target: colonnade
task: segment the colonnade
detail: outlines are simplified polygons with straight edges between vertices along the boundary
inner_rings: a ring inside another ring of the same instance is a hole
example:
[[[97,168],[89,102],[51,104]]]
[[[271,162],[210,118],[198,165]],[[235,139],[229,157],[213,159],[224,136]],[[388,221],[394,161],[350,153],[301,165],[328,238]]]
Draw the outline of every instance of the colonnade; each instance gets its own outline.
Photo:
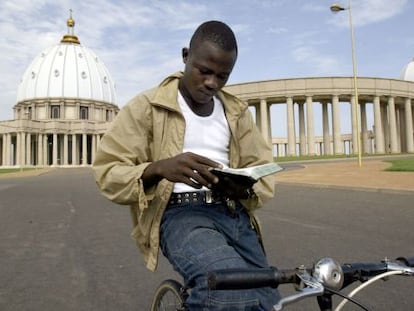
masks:
[[[414,153],[414,134],[413,127],[414,111],[413,107],[414,95],[414,82],[398,80],[375,78],[359,78],[360,86],[360,94],[357,104],[351,78],[332,77],[330,78],[306,78],[266,81],[239,84],[226,87],[227,90],[248,102],[249,106],[255,107],[256,122],[265,139],[272,143],[278,155],[286,156],[309,155],[343,155],[346,151],[344,146],[348,146],[347,152],[351,154],[357,154],[360,138],[361,153],[368,154],[403,153]],[[270,110],[271,106],[281,104],[286,106],[286,128],[287,137],[272,137],[271,130],[273,125]],[[351,120],[351,133],[343,133],[341,123],[345,116],[341,114],[340,105],[350,105],[350,115],[346,117]],[[315,136],[315,124],[317,118],[322,124],[322,135]],[[314,108],[315,104],[321,104],[322,116],[315,116]],[[367,105],[372,105],[373,116],[369,116],[367,112]],[[372,129],[368,127],[368,117],[372,117],[373,121]]]
[[[373,132],[367,128],[367,102],[360,102],[357,109],[352,95],[349,104],[352,117],[352,130],[351,137],[341,132],[341,118],[339,106],[339,96],[333,95],[331,101],[314,102],[312,96],[307,96],[305,100],[296,100],[292,97],[286,97],[287,138],[283,139],[272,139],[274,145],[286,145],[285,155],[289,156],[302,155],[340,155],[345,153],[344,144],[346,140],[350,142],[349,153],[358,154],[358,128],[360,132],[361,146],[361,152],[367,154],[373,153],[378,154],[391,153],[395,154],[405,152],[414,153],[413,118],[412,99],[406,98],[403,105],[395,106],[395,97],[388,97],[386,103],[381,103],[381,99],[378,95],[373,97],[374,119]],[[252,104],[256,110],[256,117],[257,123],[264,137],[269,140],[271,139],[271,127],[270,109],[272,102],[268,103],[266,99],[261,99],[258,105]],[[321,137],[315,137],[315,123],[314,104],[320,104],[322,113],[321,117],[323,133]],[[297,117],[293,105],[297,105]],[[295,126],[298,121],[298,134]],[[331,117],[328,113],[330,104]],[[322,142],[322,147],[317,148]],[[329,119],[332,121],[330,127]]]
[[[35,133],[20,131],[22,132],[8,133],[0,134],[1,166],[69,166],[90,165],[95,157],[95,153],[98,147],[101,136],[100,134],[92,134],[88,133],[74,134],[46,133]]]

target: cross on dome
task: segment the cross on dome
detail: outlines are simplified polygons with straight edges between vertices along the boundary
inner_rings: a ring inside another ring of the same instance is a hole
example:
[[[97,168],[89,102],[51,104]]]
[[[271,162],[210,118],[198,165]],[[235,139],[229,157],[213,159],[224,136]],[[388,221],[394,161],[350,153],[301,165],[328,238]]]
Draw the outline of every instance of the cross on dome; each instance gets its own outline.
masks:
[[[75,22],[73,18],[72,17],[72,9],[70,9],[70,16],[68,20],[67,21],[68,30],[68,34],[64,35],[61,41],[63,43],[67,43],[80,44],[80,42],[78,38],[74,34],[74,30]]]

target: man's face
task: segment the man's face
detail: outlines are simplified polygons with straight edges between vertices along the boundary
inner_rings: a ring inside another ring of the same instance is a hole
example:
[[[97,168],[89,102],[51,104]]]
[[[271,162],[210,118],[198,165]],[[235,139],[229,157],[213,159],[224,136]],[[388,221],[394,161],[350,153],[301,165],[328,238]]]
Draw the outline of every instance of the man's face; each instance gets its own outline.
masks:
[[[194,102],[201,104],[210,103],[212,98],[226,83],[234,66],[237,56],[237,51],[226,51],[215,44],[207,41],[205,41],[190,50],[186,49],[183,49],[183,59],[185,66],[184,75],[182,79],[183,85]]]

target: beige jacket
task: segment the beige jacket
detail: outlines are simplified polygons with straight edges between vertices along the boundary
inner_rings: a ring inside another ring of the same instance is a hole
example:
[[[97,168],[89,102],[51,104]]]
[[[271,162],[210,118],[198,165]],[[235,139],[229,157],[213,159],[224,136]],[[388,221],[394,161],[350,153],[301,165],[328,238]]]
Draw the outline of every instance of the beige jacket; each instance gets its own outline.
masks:
[[[185,122],[177,101],[179,79],[183,74],[179,72],[168,77],[157,87],[136,96],[123,107],[100,142],[93,165],[96,181],[104,196],[116,203],[130,206],[134,227],[131,234],[145,258],[148,269],[154,271],[157,266],[159,250],[159,231],[161,219],[173,189],[173,183],[163,179],[155,186],[144,189],[141,177],[144,170],[151,162],[176,156],[182,152],[185,127]],[[220,91],[218,95],[223,103],[231,134],[229,150],[229,159],[230,167],[243,167],[272,162],[271,147],[265,142],[257,128],[245,103],[228,93]],[[274,184],[272,176],[264,178],[254,185],[254,190],[257,195],[253,198],[242,202],[250,214],[252,221],[256,221],[252,211],[263,205],[263,202],[273,196]]]

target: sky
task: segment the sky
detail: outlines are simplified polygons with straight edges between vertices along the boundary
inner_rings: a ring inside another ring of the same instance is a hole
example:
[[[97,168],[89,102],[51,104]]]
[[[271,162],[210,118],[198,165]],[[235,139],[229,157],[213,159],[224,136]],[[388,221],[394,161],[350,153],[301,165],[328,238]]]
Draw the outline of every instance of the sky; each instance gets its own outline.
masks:
[[[66,23],[70,8],[76,24],[74,30],[81,43],[95,52],[108,68],[116,85],[118,106],[121,107],[136,94],[159,83],[164,77],[183,68],[180,49],[188,45],[189,40],[197,25],[208,20],[220,20],[230,25],[235,32],[239,47],[238,61],[227,84],[256,81],[301,77],[352,76],[352,52],[348,10],[333,14],[329,8],[335,2],[327,0],[166,0],[1,0],[0,5],[0,120],[13,119],[13,107],[16,103],[18,85],[27,67],[44,50],[59,43],[63,35],[67,33]],[[358,76],[389,78],[399,78],[402,70],[414,57],[414,1],[404,0],[353,0],[351,13],[354,27]],[[350,0],[337,0],[337,3],[348,9]]]

